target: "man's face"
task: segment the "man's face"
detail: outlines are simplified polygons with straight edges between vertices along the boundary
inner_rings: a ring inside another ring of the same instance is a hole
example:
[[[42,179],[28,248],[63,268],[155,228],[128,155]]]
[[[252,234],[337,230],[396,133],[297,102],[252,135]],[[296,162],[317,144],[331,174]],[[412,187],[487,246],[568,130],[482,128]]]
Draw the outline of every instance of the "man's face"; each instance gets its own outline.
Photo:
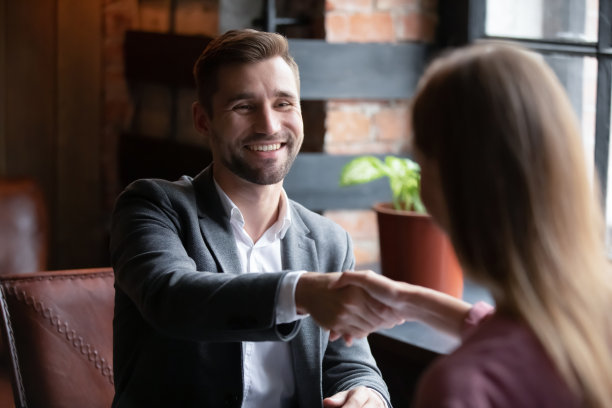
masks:
[[[282,181],[288,172],[301,146],[303,139],[303,124],[296,81],[293,71],[281,57],[275,57],[261,62],[226,66],[220,69],[217,77],[218,89],[212,100],[212,117],[208,117],[201,107],[201,118],[205,123],[201,129],[211,137],[211,149],[216,166],[222,166],[221,171],[228,170],[235,175],[250,182],[263,185],[274,184]],[[196,128],[198,120],[196,112]]]

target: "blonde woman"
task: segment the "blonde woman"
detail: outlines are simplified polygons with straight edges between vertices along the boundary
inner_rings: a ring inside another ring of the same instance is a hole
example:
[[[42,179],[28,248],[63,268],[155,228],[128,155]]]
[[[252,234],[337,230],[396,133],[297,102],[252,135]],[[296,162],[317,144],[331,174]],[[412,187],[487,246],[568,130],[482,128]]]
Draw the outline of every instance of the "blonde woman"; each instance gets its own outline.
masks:
[[[449,235],[467,276],[489,288],[495,300],[496,310],[481,304],[473,306],[430,290],[388,280],[371,272],[345,272],[338,285],[355,284],[367,289],[372,295],[401,310],[407,320],[419,320],[464,338],[460,348],[435,362],[421,379],[414,406],[423,407],[612,407],[612,279],[604,249],[604,225],[596,181],[590,181],[575,116],[561,85],[541,58],[515,46],[489,43],[462,48],[437,59],[424,74],[413,103],[414,152],[422,170],[422,198],[431,215]]]

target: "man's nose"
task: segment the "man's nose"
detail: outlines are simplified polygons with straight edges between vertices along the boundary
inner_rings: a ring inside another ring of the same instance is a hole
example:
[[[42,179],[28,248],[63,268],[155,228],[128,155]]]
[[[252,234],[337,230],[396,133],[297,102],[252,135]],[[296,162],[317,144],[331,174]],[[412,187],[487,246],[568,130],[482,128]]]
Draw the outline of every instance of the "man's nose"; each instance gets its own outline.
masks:
[[[257,118],[255,125],[255,132],[270,135],[275,134],[281,130],[280,113],[275,110],[269,106],[263,106],[258,113]]]

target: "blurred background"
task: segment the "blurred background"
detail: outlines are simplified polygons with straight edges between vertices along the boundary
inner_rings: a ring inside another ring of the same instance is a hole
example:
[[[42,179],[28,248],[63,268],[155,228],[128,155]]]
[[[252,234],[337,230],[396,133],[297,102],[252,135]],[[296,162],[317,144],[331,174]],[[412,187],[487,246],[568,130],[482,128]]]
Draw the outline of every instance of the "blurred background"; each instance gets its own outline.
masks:
[[[305,138],[303,152],[328,155],[381,154],[407,154],[410,131],[408,127],[410,95],[427,61],[442,48],[492,38],[518,41],[542,55],[564,83],[580,121],[589,165],[607,197],[610,127],[612,0],[603,0],[237,0],[0,0],[0,178],[29,178],[40,187],[48,216],[48,270],[109,265],[108,238],[110,215],[117,194],[134,178],[149,177],[177,178],[182,174],[194,175],[209,163],[208,143],[193,131],[190,106],[195,98],[190,69],[209,39],[228,29],[250,27],[280,32],[289,37],[304,78],[302,85]],[[353,236],[358,263],[377,262],[379,254],[375,215],[370,209],[333,209],[322,212],[345,227]]]

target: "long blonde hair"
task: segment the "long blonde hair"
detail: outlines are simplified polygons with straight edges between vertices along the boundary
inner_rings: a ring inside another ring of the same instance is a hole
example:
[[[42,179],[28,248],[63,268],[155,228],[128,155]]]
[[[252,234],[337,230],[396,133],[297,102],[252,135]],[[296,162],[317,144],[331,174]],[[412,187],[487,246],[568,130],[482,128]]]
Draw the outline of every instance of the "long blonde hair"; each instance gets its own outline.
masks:
[[[489,288],[499,303],[498,312],[510,314],[524,321],[531,327],[567,383],[590,407],[612,407],[612,278],[605,253],[603,217],[596,180],[590,183],[576,118],[564,90],[542,59],[514,45],[494,43],[486,43],[466,47],[443,56],[430,65],[419,85],[413,104],[414,145],[425,155],[435,160],[439,168],[442,188],[449,215],[449,234],[466,273]]]

